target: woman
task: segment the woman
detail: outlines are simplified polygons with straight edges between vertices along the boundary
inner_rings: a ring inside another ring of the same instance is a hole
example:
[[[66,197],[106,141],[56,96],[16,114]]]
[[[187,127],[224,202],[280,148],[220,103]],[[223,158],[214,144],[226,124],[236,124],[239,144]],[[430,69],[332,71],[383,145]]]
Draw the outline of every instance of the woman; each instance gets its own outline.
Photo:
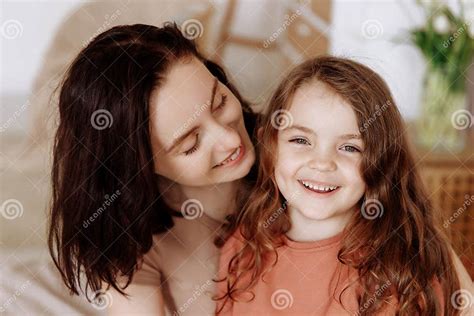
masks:
[[[84,288],[93,292],[92,296],[101,296],[105,287],[113,287],[113,301],[108,312],[150,312],[163,315],[165,304],[169,312],[213,314],[215,304],[210,297],[214,287],[213,279],[219,254],[213,240],[227,215],[240,207],[239,203],[245,201],[246,188],[250,185],[255,157],[253,145],[249,135],[253,134],[255,116],[218,65],[201,56],[193,42],[185,38],[174,24],[160,28],[144,25],[116,26],[99,35],[81,52],[71,65],[61,88],[59,101],[60,119],[55,141],[52,181],[53,189],[49,243],[51,254],[66,284],[73,294],[79,294]],[[85,285],[80,282],[80,274],[86,275]]]

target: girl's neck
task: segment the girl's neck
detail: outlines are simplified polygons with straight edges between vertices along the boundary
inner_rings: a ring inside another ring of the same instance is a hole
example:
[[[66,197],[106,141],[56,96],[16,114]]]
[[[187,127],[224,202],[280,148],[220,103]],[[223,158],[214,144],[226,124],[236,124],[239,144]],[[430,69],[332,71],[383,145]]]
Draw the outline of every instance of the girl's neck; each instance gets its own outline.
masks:
[[[348,223],[352,214],[351,211],[336,215],[332,217],[322,220],[316,220],[305,217],[302,213],[292,209],[289,207],[289,212],[291,220],[291,228],[286,234],[291,240],[295,241],[306,242],[322,240],[332,237],[342,232]]]
[[[241,179],[229,182],[206,186],[187,186],[170,182],[172,181],[162,179],[159,182],[159,189],[162,193],[165,201],[171,208],[180,211],[184,202],[189,199],[195,199],[199,201],[203,207],[204,214],[220,222],[223,222],[226,216],[235,210],[236,206],[236,197],[240,187],[243,183]]]

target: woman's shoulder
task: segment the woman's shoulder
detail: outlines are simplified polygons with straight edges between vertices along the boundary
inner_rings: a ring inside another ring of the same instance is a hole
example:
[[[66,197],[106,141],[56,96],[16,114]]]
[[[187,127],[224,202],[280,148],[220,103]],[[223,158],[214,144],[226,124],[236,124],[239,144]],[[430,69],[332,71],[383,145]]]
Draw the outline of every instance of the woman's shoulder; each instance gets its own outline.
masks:
[[[184,258],[192,252],[197,255],[214,253],[213,238],[210,238],[211,232],[210,228],[205,225],[202,220],[191,220],[183,218],[176,218],[172,227],[163,232],[154,234],[151,247],[140,259],[137,268],[134,279],[141,283],[143,281],[150,282],[154,282],[158,281],[162,273],[167,270],[167,267]]]

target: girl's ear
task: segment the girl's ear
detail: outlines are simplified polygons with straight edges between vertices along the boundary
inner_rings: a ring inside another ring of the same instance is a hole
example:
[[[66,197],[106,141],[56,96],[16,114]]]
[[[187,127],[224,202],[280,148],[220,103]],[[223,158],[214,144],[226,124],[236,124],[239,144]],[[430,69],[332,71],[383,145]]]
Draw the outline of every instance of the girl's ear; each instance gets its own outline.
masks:
[[[260,142],[262,136],[263,128],[264,127],[259,127],[257,131],[257,138]]]

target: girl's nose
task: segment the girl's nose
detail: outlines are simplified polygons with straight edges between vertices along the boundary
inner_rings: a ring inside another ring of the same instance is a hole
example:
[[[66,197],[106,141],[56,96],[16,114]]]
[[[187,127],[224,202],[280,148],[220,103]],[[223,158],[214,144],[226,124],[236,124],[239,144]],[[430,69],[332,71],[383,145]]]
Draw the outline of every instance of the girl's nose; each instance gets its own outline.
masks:
[[[308,166],[310,167],[308,168],[314,169],[318,171],[323,172],[335,171],[336,169],[336,165],[332,157],[328,154],[323,154],[325,153],[317,154],[317,152],[309,162]]]

